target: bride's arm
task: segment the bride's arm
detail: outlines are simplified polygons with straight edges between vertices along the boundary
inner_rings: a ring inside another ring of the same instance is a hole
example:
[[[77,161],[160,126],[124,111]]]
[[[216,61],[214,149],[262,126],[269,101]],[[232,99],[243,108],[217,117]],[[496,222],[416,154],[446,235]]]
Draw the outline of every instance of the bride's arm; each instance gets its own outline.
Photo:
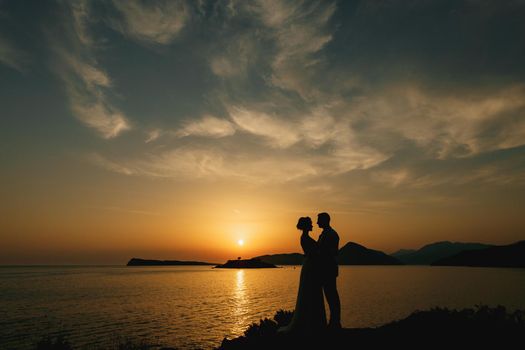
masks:
[[[313,239],[307,235],[303,235],[301,238],[301,245],[305,254],[311,255],[320,253],[319,252],[319,248],[317,242]]]

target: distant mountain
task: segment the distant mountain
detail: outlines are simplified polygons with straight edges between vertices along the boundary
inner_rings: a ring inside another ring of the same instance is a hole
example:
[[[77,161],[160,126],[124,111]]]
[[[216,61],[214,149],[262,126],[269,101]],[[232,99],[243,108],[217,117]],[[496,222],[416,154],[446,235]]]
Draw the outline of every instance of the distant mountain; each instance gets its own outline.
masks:
[[[265,255],[257,257],[260,260],[265,262],[277,265],[302,265],[304,259],[304,255],[299,253],[290,253],[288,254],[283,254]]]
[[[372,250],[353,242],[349,242],[343,247],[339,251],[337,259],[340,265],[398,265],[403,264],[399,260],[380,251]],[[262,255],[256,258],[262,261],[278,265],[302,265],[304,259],[304,255],[299,253],[291,253],[287,254]]]
[[[389,255],[397,258],[413,253],[417,251],[413,249],[401,249],[395,252]]]
[[[461,266],[484,267],[525,267],[525,241],[521,241],[510,245],[500,246],[494,246],[484,249],[464,251],[453,256],[441,259],[432,264],[436,266]]]
[[[402,265],[402,262],[396,258],[388,255],[380,251],[369,249],[363,246],[353,242],[349,242],[343,247],[339,251],[337,259],[340,265]]]
[[[166,260],[151,260],[136,258],[131,258],[127,264],[127,266],[169,266],[192,265],[217,265],[214,263],[202,262],[192,261],[188,261]]]
[[[491,245],[476,243],[467,243],[443,241],[426,245],[416,251],[411,252],[408,250],[403,254],[403,250],[396,252],[395,255],[391,255],[401,260],[404,264],[411,265],[429,265],[438,260],[455,255],[463,251],[470,250],[484,249],[493,246]]]
[[[253,259],[249,259],[241,260],[242,259],[234,260],[228,260],[225,264],[214,266],[217,268],[274,268],[278,267],[273,264],[262,261],[260,259],[256,258],[251,258]]]

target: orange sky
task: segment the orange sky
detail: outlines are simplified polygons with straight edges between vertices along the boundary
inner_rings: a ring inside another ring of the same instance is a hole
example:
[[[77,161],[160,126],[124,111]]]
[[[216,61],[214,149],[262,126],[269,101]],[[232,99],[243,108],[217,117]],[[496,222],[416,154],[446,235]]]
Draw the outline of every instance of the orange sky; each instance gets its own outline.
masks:
[[[71,167],[54,168],[39,173],[39,183],[35,182],[31,171],[25,176],[11,177],[12,185],[5,192],[1,210],[5,215],[1,223],[3,235],[0,251],[0,263],[7,264],[56,263],[87,264],[123,264],[131,257],[166,259],[199,260],[218,262],[239,256],[248,257],[271,253],[300,252],[299,233],[295,228],[297,217],[309,215],[315,220],[316,212],[325,210],[331,213],[333,226],[341,235],[341,244],[352,241],[389,253],[401,248],[417,248],[425,244],[440,240],[469,241],[504,244],[519,240],[523,227],[520,206],[506,206],[495,197],[492,202],[477,202],[475,196],[490,196],[484,192],[469,191],[463,200],[454,201],[444,197],[425,197],[410,199],[408,195],[381,202],[359,197],[346,202],[335,193],[326,193],[289,185],[257,185],[224,181],[178,181],[137,178],[125,178],[99,170],[90,169],[90,165],[70,159]],[[236,242],[242,238],[245,243],[241,248]],[[318,237],[319,229],[315,227],[313,236]],[[500,189],[497,194],[501,196],[505,193]]]
[[[32,2],[19,7],[18,2],[0,2],[0,254],[0,264],[124,264],[130,257],[219,261],[231,258],[300,251],[297,217],[329,211],[343,244],[350,240],[387,253],[443,240],[505,244],[525,239],[525,49],[522,4],[515,2],[436,2],[302,1],[216,2],[213,7],[197,1],[149,2],[131,0],[124,2]]]

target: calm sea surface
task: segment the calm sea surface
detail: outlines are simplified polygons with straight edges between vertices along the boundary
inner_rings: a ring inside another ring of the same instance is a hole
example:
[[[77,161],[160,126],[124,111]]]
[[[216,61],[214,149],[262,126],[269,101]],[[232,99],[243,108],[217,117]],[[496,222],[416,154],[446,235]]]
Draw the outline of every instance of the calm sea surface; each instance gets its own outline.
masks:
[[[208,267],[105,267],[0,267],[0,349],[26,349],[44,334],[53,335],[64,334],[75,346],[88,347],[101,346],[118,338],[145,339],[150,343],[183,348],[212,348],[219,345],[223,337],[240,335],[250,323],[272,316],[278,309],[293,309],[298,286],[300,266],[275,269],[241,270],[219,270]],[[455,308],[472,307],[477,304],[504,305],[511,309],[525,309],[525,269],[390,266],[386,267],[359,267],[341,266],[338,283],[342,304],[343,327],[363,327],[374,326],[405,317],[415,310],[441,306]]]

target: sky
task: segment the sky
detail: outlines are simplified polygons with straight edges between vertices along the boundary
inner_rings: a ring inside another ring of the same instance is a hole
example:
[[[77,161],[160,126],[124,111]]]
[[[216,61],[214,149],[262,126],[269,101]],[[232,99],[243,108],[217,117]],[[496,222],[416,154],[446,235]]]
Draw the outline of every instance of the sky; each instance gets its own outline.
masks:
[[[373,1],[219,1],[99,1],[0,1],[0,264],[123,264],[131,257],[221,262],[231,258],[300,251],[297,218],[328,211],[342,244],[351,241],[389,253],[442,240],[507,244],[525,239],[525,28],[525,1]],[[321,232],[316,226],[313,238]]]

